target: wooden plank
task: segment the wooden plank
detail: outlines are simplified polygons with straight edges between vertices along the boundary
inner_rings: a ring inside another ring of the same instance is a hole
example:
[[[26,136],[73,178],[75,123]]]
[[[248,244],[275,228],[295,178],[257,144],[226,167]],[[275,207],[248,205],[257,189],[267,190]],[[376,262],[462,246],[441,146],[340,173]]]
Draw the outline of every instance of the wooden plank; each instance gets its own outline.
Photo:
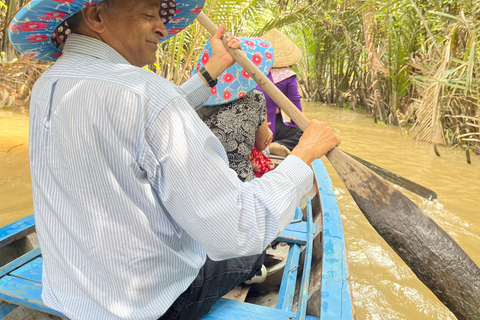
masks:
[[[9,303],[15,304],[23,306],[61,317],[65,317],[64,315],[44,305],[42,299],[41,300],[42,285],[38,283],[15,277],[9,276],[5,276],[0,279],[0,300],[3,300]]]
[[[307,243],[305,251],[304,266],[302,276],[301,286],[299,294],[298,307],[297,316],[297,320],[306,320],[306,315],[307,307],[310,276],[312,258],[313,250],[313,239],[315,232],[314,224],[312,214],[312,201],[311,197],[308,197],[307,202],[307,232],[308,236]]]
[[[4,302],[0,301],[0,318],[2,318],[9,314],[19,306],[17,305],[11,304]]]
[[[320,214],[320,202],[318,192],[316,185],[313,185],[311,190],[301,199],[301,206],[304,219],[305,221],[306,219],[306,199],[309,197],[313,198],[312,199],[312,211],[314,220],[316,219],[316,215]]]
[[[307,222],[305,221],[300,221],[298,222],[293,222],[288,225],[284,230],[288,230],[294,232],[298,232],[306,234],[307,232]]]
[[[307,221],[300,221],[298,222],[294,222],[288,225],[281,233],[276,239],[276,241],[282,241],[290,243],[294,243],[300,245],[305,245],[307,242]],[[314,224],[312,225],[313,229],[314,234],[316,231],[316,225]]]
[[[33,260],[32,260],[18,268],[12,272],[10,272],[10,275],[16,276],[21,278],[39,283],[42,283],[42,269],[43,259],[40,257],[38,257]]]
[[[303,213],[301,209],[301,206],[300,205],[296,208],[295,213],[294,220],[291,222],[300,221],[303,219]]]
[[[324,245],[323,250],[324,254],[322,264],[323,268],[322,273],[321,304],[321,313],[320,318],[323,320],[349,320],[353,319],[353,309],[346,257],[346,252],[342,222],[339,211],[332,184],[322,160],[316,159],[312,164],[320,194],[323,214],[323,238]]]
[[[294,312],[270,308],[258,305],[230,300],[224,299],[220,299],[212,308],[210,311],[202,320],[240,320],[238,319],[247,320],[290,320],[295,319],[296,315]],[[315,317],[307,316],[306,320],[320,320]]]
[[[241,285],[236,287],[230,291],[225,295],[221,298],[233,300],[241,302],[244,302],[248,293],[250,289],[250,285]]]
[[[289,251],[281,282],[279,293],[277,300],[276,308],[281,310],[290,311],[292,310],[294,296],[295,294],[295,288],[299,265],[299,259],[301,251],[300,245],[292,244]]]
[[[284,230],[276,239],[276,241],[281,241],[293,244],[301,245],[305,245],[307,240],[307,234],[305,233],[293,232],[288,230]]]
[[[1,277],[14,270],[26,263],[36,258],[41,255],[41,252],[39,247],[38,247],[11,262],[4,266],[0,267],[0,277]]]
[[[30,215],[22,219],[0,228],[0,248],[5,246],[12,242],[21,238],[31,233],[35,230],[35,225],[34,216]]]

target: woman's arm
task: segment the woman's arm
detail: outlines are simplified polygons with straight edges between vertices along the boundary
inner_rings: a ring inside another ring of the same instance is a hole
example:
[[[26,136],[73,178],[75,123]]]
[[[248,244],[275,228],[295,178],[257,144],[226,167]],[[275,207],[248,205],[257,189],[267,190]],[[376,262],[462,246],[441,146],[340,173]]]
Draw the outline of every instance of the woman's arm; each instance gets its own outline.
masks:
[[[271,142],[273,137],[273,134],[269,127],[271,123],[267,121],[267,116],[265,116],[265,120],[257,129],[255,135],[255,145],[254,145],[259,151],[263,151]]]
[[[301,100],[300,95],[298,89],[298,84],[296,76],[292,76],[282,81],[285,81],[286,89],[286,95],[289,100],[302,112],[303,108],[301,104]]]

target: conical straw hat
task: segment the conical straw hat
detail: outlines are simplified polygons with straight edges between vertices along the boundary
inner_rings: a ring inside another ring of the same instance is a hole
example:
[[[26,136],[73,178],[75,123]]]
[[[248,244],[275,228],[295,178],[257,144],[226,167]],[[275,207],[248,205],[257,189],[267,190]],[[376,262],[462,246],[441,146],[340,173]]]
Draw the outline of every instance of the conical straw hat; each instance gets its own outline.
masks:
[[[273,28],[262,36],[261,38],[268,41],[272,46],[275,54],[273,68],[286,67],[290,66],[296,63],[301,59],[302,53],[300,49],[297,45],[286,36],[277,29]]]

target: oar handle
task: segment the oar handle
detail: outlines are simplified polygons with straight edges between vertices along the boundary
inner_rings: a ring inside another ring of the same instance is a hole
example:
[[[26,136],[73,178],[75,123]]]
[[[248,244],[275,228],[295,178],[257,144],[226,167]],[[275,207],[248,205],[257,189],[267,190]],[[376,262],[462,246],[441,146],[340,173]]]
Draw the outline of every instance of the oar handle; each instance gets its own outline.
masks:
[[[238,64],[242,67],[283,111],[295,122],[302,131],[305,131],[308,126],[309,120],[265,75],[244,55],[240,49],[231,49],[226,46],[227,50]],[[211,35],[215,34],[218,28],[206,15],[201,12],[197,17],[197,19],[200,23]],[[226,45],[226,40],[224,36],[223,41]]]

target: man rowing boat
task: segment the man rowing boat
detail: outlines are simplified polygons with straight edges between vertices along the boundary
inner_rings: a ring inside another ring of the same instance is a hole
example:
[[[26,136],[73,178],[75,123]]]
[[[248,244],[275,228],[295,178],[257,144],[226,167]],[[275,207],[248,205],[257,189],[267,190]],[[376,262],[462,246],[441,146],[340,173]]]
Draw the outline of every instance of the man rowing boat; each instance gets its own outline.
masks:
[[[166,39],[189,24],[201,10],[204,1],[110,0],[99,2],[87,0],[33,0],[17,14],[10,26],[10,39],[18,50],[32,57],[55,62],[35,84],[31,97],[29,150],[36,228],[43,256],[43,300],[46,305],[74,319],[197,319],[202,317],[221,296],[253,275],[260,266],[264,249],[292,220],[295,206],[312,186],[312,172],[309,164],[341,142],[324,123],[312,121],[298,145],[278,168],[249,183],[242,183],[229,167],[225,152],[219,141],[197,116],[194,109],[207,101],[216,78],[234,62],[220,41],[226,29],[223,25],[211,40],[213,56],[201,72],[179,87],[141,68],[156,61],[157,43]],[[238,42],[227,34],[229,48],[239,48]]]

